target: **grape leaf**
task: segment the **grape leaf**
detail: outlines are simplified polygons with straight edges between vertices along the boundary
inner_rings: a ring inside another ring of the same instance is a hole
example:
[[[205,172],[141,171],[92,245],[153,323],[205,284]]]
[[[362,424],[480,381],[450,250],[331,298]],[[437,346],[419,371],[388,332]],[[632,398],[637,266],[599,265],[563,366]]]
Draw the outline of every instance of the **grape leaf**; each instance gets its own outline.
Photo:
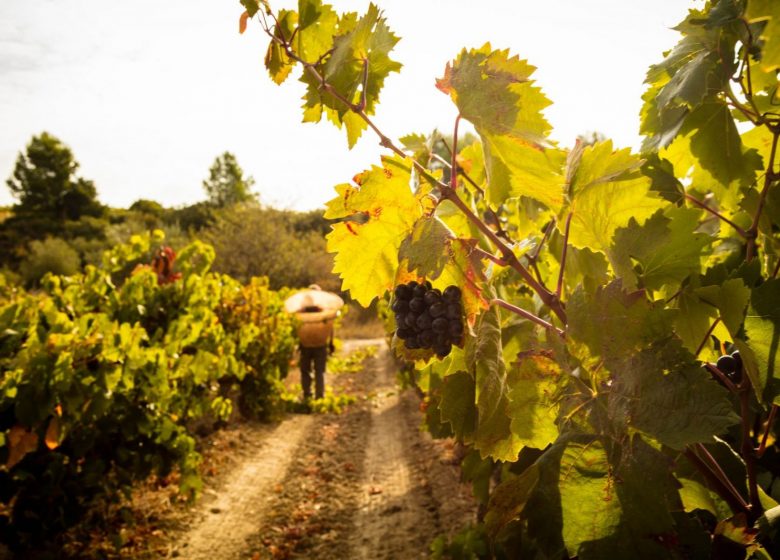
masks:
[[[518,476],[511,476],[508,480],[504,480],[495,488],[491,494],[485,519],[486,529],[493,538],[510,522],[521,514],[531,494],[539,479],[539,471],[538,464],[533,464]]]
[[[409,272],[417,271],[420,276],[433,280],[439,277],[450,258],[449,254],[451,241],[454,235],[444,223],[434,217],[424,216],[416,222],[412,231],[401,243],[398,256],[399,260],[407,259]]]
[[[746,8],[745,18],[750,22],[766,21],[766,24],[761,34],[761,38],[765,41],[762,48],[761,65],[766,70],[772,70],[780,68],[780,5],[772,0],[751,0]]]
[[[564,153],[552,145],[546,138],[551,128],[541,111],[551,103],[530,78],[535,68],[516,56],[510,57],[507,50],[493,50],[488,42],[479,49],[463,50],[455,61],[447,64],[443,78],[437,79],[437,87],[454,100],[461,116],[472,123],[481,138],[488,181],[487,198],[492,206],[498,206],[508,197],[527,196],[557,210],[563,203],[560,172],[564,159]]]
[[[442,389],[442,396],[439,406],[442,420],[450,423],[453,431],[459,438],[470,441],[476,428],[477,420],[477,409],[475,403],[475,384],[474,379],[468,372],[460,371],[444,377]]]
[[[613,385],[609,397],[610,418],[615,422],[642,431],[673,449],[682,449],[688,444],[710,441],[714,435],[720,434],[739,420],[729,400],[727,391],[716,382],[710,376],[675,337],[660,341],[632,355],[608,356],[604,363],[613,375]]]
[[[672,207],[657,212],[641,226],[632,218],[626,227],[618,229],[615,234],[613,247],[608,253],[616,274],[622,278],[624,286],[628,289],[635,289],[639,278],[643,288],[658,290],[667,285],[674,289],[689,275],[700,272],[702,258],[713,239],[705,233],[697,233],[701,211],[694,209]]]
[[[572,246],[604,252],[609,248],[614,232],[620,227],[626,226],[632,218],[640,225],[658,209],[668,204],[650,190],[651,181],[641,173],[641,160],[632,155],[628,149],[613,151],[612,141],[604,141],[584,149],[580,158],[571,158],[567,174],[569,178],[568,191],[568,205],[560,214],[572,213],[569,240]],[[558,227],[563,231],[565,220],[560,220]]]
[[[412,192],[410,185],[411,169],[409,160],[394,156],[383,158],[382,167],[375,166],[355,177],[356,186],[343,184],[336,187],[338,195],[328,203],[324,217],[328,219],[348,219],[332,226],[332,231],[327,237],[328,252],[335,253],[334,272],[339,274],[343,281],[343,288],[350,291],[353,298],[366,307],[374,298],[381,297],[394,286],[394,279],[399,266],[398,253],[400,245],[413,229],[415,223],[422,213],[422,205]]]
[[[678,137],[665,149],[661,152],[661,156],[673,163],[676,175],[680,178],[691,176],[697,185],[703,185],[705,192],[711,190],[716,193],[721,206],[727,209],[735,206],[738,201],[738,187],[754,184],[757,170],[761,167],[761,161],[756,152],[743,145],[733,118],[726,104],[718,100],[710,100],[699,106],[687,117]]]
[[[770,379],[780,378],[780,357],[777,350],[780,345],[780,279],[770,279],[752,290],[750,297],[750,306],[744,322],[744,326],[748,344],[757,362],[758,370],[758,378],[751,377],[758,395],[762,395],[764,388]]]
[[[272,40],[269,44],[265,57],[265,64],[271,78],[277,85],[282,84],[290,74],[296,63],[288,56],[283,47],[276,42]],[[277,17],[278,23],[274,28],[274,34],[278,39],[287,40],[292,36],[297,22],[298,16],[297,12],[281,9]]]
[[[399,72],[401,64],[391,59],[389,54],[399,39],[388,27],[378,7],[371,3],[366,13],[358,20],[354,14],[346,14],[339,20],[337,28],[340,33],[332,38],[332,53],[325,59],[322,76],[332,89],[322,87],[322,83],[311,73],[305,72],[300,79],[308,86],[304,100],[304,121],[317,122],[324,112],[333,123],[346,128],[349,147],[353,147],[362,132],[367,126],[366,122],[358,115],[343,100],[350,104],[359,104],[362,98],[366,101],[363,109],[367,115],[373,114],[385,79],[392,72]],[[312,52],[324,49],[327,38],[321,35],[321,30],[316,28],[317,45]],[[333,89],[339,96],[332,94]]]
[[[474,250],[478,242],[473,239],[454,239],[449,242],[448,260],[443,272],[435,282],[436,287],[443,288],[450,285],[458,285],[462,291],[462,302],[468,324],[473,326],[479,313],[488,308],[488,302],[484,294],[486,281],[483,264],[479,255]]]
[[[295,52],[304,61],[314,63],[333,46],[333,37],[336,33],[339,21],[338,15],[329,4],[323,5],[321,0],[299,0],[298,7],[298,25],[295,37]],[[288,39],[292,36],[286,35]]]
[[[627,355],[659,338],[663,339],[670,331],[672,312],[652,305],[642,291],[630,293],[624,292],[621,281],[614,281],[605,287],[599,288],[592,296],[580,288],[573,293],[567,305],[569,324],[568,332],[573,339],[585,342],[595,355],[604,357],[613,356],[618,358]]]
[[[720,285],[710,285],[696,289],[696,293],[701,300],[718,309],[721,319],[734,340],[737,336],[744,320],[746,308],[750,299],[750,292],[740,277],[723,281]]]
[[[511,419],[512,434],[525,446],[540,449],[544,449],[558,438],[558,431],[556,423],[558,413],[558,406],[555,400],[560,369],[556,362],[540,354],[529,353],[520,357],[518,370],[510,373],[509,407],[508,412]]]
[[[510,404],[506,382],[506,367],[503,359],[499,309],[495,306],[486,311],[479,317],[473,351],[467,358],[467,362],[475,372],[476,390],[475,395],[478,412],[477,429],[474,436],[474,446],[480,453],[483,458],[489,456],[496,460],[515,461],[522,446],[520,440],[512,433],[510,417],[507,410]]]
[[[643,96],[642,121],[640,130],[646,137],[642,147],[644,153],[667,147],[677,135],[691,112],[714,94],[723,90],[733,70],[733,58],[728,55],[729,48],[733,49],[733,38],[728,42],[723,39],[723,32],[720,27],[709,24],[701,11],[691,10],[687,18],[675,28],[684,36],[667,55],[662,63],[650,66],[645,82],[650,86]]]
[[[653,560],[657,558],[686,558],[686,544],[677,538],[677,532],[682,529],[671,512],[683,509],[677,491],[679,486],[671,474],[671,463],[658,451],[637,435],[621,444],[609,439],[584,436],[567,436],[554,444],[537,462],[539,478],[522,512],[522,517],[528,519],[528,532],[547,558],[575,557],[590,560],[600,560],[605,558]]]

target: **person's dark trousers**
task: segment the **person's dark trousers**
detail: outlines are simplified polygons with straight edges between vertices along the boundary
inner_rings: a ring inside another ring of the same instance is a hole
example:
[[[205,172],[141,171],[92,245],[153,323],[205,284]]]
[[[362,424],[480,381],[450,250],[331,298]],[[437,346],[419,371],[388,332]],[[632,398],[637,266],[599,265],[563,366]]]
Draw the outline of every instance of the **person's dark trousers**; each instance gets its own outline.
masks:
[[[315,377],[315,398],[319,399],[324,397],[324,374],[326,366],[327,356],[327,346],[309,348],[300,346],[300,351],[301,355],[300,362],[301,378],[303,391],[303,395],[305,399],[311,398],[311,370],[313,362]]]

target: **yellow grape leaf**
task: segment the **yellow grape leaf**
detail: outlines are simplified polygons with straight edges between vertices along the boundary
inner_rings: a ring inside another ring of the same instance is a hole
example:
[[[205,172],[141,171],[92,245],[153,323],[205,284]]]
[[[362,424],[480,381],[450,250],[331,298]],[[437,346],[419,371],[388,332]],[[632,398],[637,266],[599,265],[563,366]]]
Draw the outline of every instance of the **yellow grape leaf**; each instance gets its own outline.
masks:
[[[570,158],[568,173],[568,207],[563,209],[558,227],[563,230],[566,214],[573,212],[568,243],[577,248],[586,248],[604,253],[609,246],[616,229],[627,226],[632,217],[640,226],[658,209],[668,205],[665,201],[650,191],[651,180],[640,172],[642,160],[631,154],[629,149],[613,151],[612,142],[608,140],[585,148],[579,158]]]
[[[401,243],[412,231],[415,223],[423,212],[423,203],[411,190],[411,160],[393,155],[382,159],[382,167],[375,166],[353,178],[356,185],[342,184],[336,187],[338,195],[327,204],[325,218],[345,220],[333,225],[332,231],[327,237],[327,251],[335,253],[334,272],[341,276],[343,289],[350,291],[351,296],[363,306],[368,306],[374,298],[381,297],[394,286],[394,279],[399,265],[398,254]]]
[[[59,417],[55,415],[50,419],[45,436],[45,443],[48,449],[53,450],[59,446],[60,440],[61,430]]]
[[[9,448],[9,454],[6,464],[6,468],[10,469],[23,459],[26,454],[35,450],[38,445],[38,436],[33,432],[21,426],[18,425],[11,428],[7,435],[7,440]]]

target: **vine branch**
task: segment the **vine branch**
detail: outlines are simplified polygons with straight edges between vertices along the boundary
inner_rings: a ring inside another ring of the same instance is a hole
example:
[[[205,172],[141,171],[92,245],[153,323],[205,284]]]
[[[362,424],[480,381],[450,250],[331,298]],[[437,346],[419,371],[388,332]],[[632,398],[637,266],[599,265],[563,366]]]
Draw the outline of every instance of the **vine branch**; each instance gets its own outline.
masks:
[[[746,231],[716,210],[712,208],[704,202],[685,192],[684,198],[698,207],[708,212],[735,229],[740,236],[747,239],[748,235]]]
[[[711,456],[701,444],[697,444],[696,449],[700,451],[703,450],[712,462],[708,463],[698,455],[696,451],[689,447],[684,450],[684,455],[695,468],[702,474],[709,484],[728,504],[734,513],[743,513],[748,514],[750,509],[748,505]]]
[[[562,253],[559,273],[557,285],[555,294],[556,298],[560,299],[562,294],[563,285],[565,268],[567,255],[568,241],[571,221],[573,216],[573,212],[570,212],[567,217],[565,225]]]
[[[564,331],[530,312],[503,300],[498,298],[491,300],[491,304],[494,304],[504,308],[549,330],[553,331],[562,338],[566,336]]]
[[[780,129],[774,128],[770,128],[773,134],[772,145],[764,179],[764,185],[760,194],[757,208],[751,226],[746,232],[747,238],[746,261],[750,262],[755,255],[756,245],[756,241],[760,219],[766,200],[770,186],[778,179],[778,175],[775,171],[775,161],[780,133]]]

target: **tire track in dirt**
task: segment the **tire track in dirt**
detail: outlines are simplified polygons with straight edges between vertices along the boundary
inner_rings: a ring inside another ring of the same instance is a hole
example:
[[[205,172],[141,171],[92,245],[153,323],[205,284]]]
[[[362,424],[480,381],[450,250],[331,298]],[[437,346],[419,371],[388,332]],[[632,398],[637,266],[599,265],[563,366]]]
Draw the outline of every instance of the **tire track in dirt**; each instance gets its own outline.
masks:
[[[413,435],[409,433],[407,418],[408,411],[404,409],[401,397],[396,390],[391,370],[388,349],[383,345],[377,357],[380,365],[374,388],[377,395],[371,410],[371,424],[363,471],[364,477],[361,490],[361,503],[355,519],[355,538],[352,544],[353,554],[349,557],[361,560],[425,557],[430,538],[441,530],[436,513],[437,509],[424,485],[419,485],[409,459],[413,451],[408,448]]]
[[[258,519],[263,513],[273,493],[273,488],[284,476],[297,448],[312,424],[312,416],[292,416],[278,425],[270,434],[265,430],[247,433],[246,457],[226,478],[209,500],[205,497],[198,506],[194,516],[195,520],[186,534],[182,536],[181,555],[190,560],[209,560],[239,558],[248,538],[257,531]]]

